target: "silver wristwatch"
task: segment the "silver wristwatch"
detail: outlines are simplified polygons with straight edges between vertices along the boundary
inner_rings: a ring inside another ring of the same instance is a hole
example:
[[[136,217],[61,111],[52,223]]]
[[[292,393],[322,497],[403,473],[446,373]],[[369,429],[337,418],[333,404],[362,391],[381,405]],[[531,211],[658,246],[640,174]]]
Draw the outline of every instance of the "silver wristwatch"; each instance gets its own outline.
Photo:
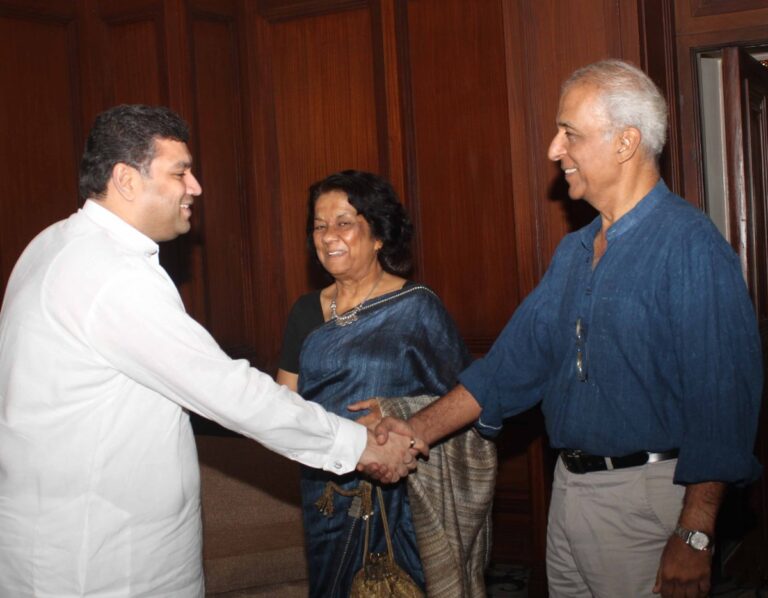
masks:
[[[673,532],[684,541],[687,545],[696,550],[701,551],[709,550],[712,546],[713,543],[709,535],[703,532],[696,530],[692,530],[685,528],[678,524]]]

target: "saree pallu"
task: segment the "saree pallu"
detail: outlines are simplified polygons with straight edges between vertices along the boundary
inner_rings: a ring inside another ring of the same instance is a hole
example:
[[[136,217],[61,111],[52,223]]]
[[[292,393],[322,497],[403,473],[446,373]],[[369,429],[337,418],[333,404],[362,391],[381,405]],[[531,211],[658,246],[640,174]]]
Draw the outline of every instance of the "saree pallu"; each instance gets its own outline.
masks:
[[[484,572],[490,561],[491,541],[491,512],[497,472],[497,455],[494,443],[481,437],[475,429],[458,433],[431,447],[429,459],[419,463],[418,470],[407,478],[408,494],[416,536],[425,576],[428,596],[436,598],[486,598]],[[437,398],[428,396],[381,399],[380,404],[383,415],[407,419]]]
[[[364,305],[357,315],[358,319],[347,326],[338,326],[333,319],[312,332],[301,347],[298,392],[306,399],[316,401],[329,411],[348,418],[358,418],[361,414],[347,411],[348,404],[374,397],[405,397],[423,395],[441,396],[454,386],[459,372],[468,365],[470,358],[452,320],[434,293],[424,286],[416,285],[377,298]],[[336,495],[333,500],[333,514],[328,517],[320,513],[315,503],[323,495],[327,481],[333,481],[347,491],[355,489],[363,477],[354,472],[340,477],[318,470],[302,468],[302,497],[311,597],[347,597],[354,574],[362,565],[364,521],[357,516],[359,507],[354,498]],[[420,558],[405,481],[384,487],[384,498],[396,561],[423,589],[426,585],[424,572]],[[385,553],[384,532],[378,525],[371,528],[370,550]],[[373,521],[381,521],[377,511]]]

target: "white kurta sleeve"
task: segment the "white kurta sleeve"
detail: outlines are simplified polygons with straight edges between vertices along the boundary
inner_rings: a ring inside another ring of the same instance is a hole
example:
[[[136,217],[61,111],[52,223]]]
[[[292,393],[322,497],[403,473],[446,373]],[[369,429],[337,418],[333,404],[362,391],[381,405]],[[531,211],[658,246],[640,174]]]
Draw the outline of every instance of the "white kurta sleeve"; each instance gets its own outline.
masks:
[[[273,451],[309,466],[341,474],[354,469],[366,445],[367,433],[363,426],[330,413],[274,382],[271,377],[253,368],[244,360],[233,360],[224,353],[209,333],[185,312],[176,288],[159,265],[134,261],[108,279],[88,311],[85,322],[85,337],[95,352],[120,375],[125,376],[158,394],[158,400],[169,400],[259,442]]]

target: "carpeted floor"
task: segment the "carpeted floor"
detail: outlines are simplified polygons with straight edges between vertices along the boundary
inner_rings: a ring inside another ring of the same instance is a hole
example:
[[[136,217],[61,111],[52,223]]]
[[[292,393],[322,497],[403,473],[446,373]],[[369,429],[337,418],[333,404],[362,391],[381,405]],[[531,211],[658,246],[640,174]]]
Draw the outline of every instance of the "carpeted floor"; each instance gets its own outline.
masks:
[[[529,598],[528,587],[528,569],[525,565],[517,564],[492,564],[489,568],[486,575],[487,587],[487,598]],[[300,582],[292,586],[284,584],[278,589],[268,587],[256,589],[247,589],[219,594],[207,594],[211,598],[305,598],[307,590],[306,583]],[[733,580],[724,580],[715,584],[710,593],[710,598],[768,598],[768,586],[758,587],[753,584],[745,582],[740,583]]]
[[[497,564],[490,567],[486,575],[487,593],[487,598],[529,598],[527,584],[528,580],[528,570],[526,566],[518,564]],[[714,583],[710,593],[710,598],[768,598],[768,583],[761,585],[753,581],[739,581],[732,579],[722,579]]]

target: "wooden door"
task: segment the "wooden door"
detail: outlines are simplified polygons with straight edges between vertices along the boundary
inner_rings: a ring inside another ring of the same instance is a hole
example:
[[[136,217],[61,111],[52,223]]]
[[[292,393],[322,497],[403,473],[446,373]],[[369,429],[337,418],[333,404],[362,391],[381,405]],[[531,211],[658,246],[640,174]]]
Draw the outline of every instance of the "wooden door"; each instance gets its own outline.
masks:
[[[729,238],[741,261],[742,268],[757,315],[763,346],[768,349],[768,231],[766,227],[768,208],[768,84],[768,70],[739,47],[723,48],[722,60],[724,123],[727,179],[727,207],[729,219]],[[757,517],[757,525],[743,544],[752,556],[761,553],[765,555],[768,544],[768,479],[764,476],[747,492],[750,507]],[[756,447],[757,457],[764,466],[768,463],[768,394],[764,388],[763,403]],[[764,362],[768,367],[768,353],[764,351]],[[767,562],[760,567],[768,566]]]

